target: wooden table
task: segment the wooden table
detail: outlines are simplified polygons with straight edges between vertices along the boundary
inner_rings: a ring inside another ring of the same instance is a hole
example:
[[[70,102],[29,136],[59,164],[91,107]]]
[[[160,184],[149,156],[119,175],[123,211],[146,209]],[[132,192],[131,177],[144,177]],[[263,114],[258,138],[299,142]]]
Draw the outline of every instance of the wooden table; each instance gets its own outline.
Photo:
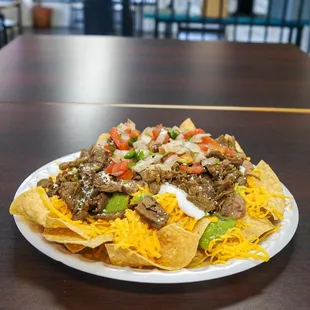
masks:
[[[310,216],[309,199],[309,188],[310,114],[254,112],[215,111],[172,109],[110,107],[92,104],[2,103],[0,107],[0,167],[1,175],[0,198],[1,203],[0,216],[0,249],[1,253],[0,292],[1,309],[43,309],[47,310],[88,309],[231,309],[268,309],[279,310],[296,308],[301,310],[310,308],[309,281],[310,266],[309,229]],[[294,194],[300,209],[300,225],[294,238],[282,251],[268,262],[248,271],[226,278],[198,283],[175,285],[155,285],[135,284],[101,278],[74,270],[50,259],[39,252],[28,243],[17,230],[12,217],[8,213],[8,207],[19,184],[33,171],[49,161],[91,145],[100,133],[107,131],[110,127],[129,118],[135,121],[139,128],[160,123],[171,125],[178,124],[187,117],[191,117],[197,125],[205,128],[216,136],[222,133],[234,134],[255,163],[262,158],[272,165],[282,181]]]
[[[0,167],[1,175],[0,198],[0,250],[1,256],[0,289],[0,309],[59,310],[78,309],[190,309],[310,309],[309,280],[310,267],[309,226],[310,219],[309,196],[310,111],[309,107],[310,83],[309,59],[293,46],[216,43],[199,43],[91,37],[20,37],[0,52]],[[50,259],[35,249],[21,236],[8,212],[9,205],[19,185],[29,174],[49,161],[91,145],[100,133],[129,118],[135,121],[139,128],[160,123],[171,125],[178,124],[187,117],[216,136],[222,133],[233,133],[256,164],[262,157],[274,168],[281,180],[294,194],[300,209],[300,225],[293,240],[268,263],[231,277],[198,283],[175,285],[150,285],[121,282],[89,275],[72,269]]]
[[[278,107],[310,108],[310,58],[298,50],[295,46],[280,44],[246,44],[222,42],[186,42],[171,40],[147,40],[89,36],[90,37],[74,36],[23,36],[16,39],[0,52],[0,76],[5,76],[0,85],[0,101],[23,102],[64,102],[160,104],[225,106]]]

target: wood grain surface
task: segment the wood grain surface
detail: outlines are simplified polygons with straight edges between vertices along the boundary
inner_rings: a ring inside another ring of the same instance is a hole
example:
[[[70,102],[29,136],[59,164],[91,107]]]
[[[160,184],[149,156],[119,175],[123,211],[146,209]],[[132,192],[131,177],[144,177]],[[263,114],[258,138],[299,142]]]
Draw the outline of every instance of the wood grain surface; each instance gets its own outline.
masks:
[[[164,110],[156,109],[104,107],[84,104],[19,104],[1,103],[0,108],[0,167],[1,175],[0,198],[0,250],[1,256],[0,289],[0,309],[54,309],[64,310],[95,309],[176,309],[180,310],[187,309],[310,309],[309,280],[310,267],[309,226],[310,219],[309,192],[310,115],[303,114],[214,111]],[[42,254],[30,245],[17,230],[12,217],[7,212],[15,192],[22,181],[35,170],[49,161],[91,145],[100,133],[129,118],[136,122],[139,128],[160,123],[168,125],[178,124],[187,117],[191,117],[198,127],[202,127],[216,136],[222,133],[233,133],[247,153],[256,162],[262,158],[272,166],[282,181],[293,193],[299,206],[300,214],[300,223],[294,239],[277,255],[269,262],[242,273],[225,278],[197,283],[176,285],[154,285],[136,284],[96,277],[72,269],[50,259]]]
[[[118,103],[169,104],[190,105],[272,107],[310,108],[310,59],[293,45],[279,44],[249,44],[222,42],[185,42],[173,40],[150,40],[87,36],[21,36],[0,51],[0,102],[37,102]]]

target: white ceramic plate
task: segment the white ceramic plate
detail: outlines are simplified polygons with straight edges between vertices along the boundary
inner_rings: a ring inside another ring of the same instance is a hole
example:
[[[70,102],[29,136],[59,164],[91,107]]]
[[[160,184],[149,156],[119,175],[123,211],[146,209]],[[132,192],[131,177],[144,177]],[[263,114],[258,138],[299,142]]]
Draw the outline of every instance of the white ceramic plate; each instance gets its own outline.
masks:
[[[241,272],[261,264],[261,262],[252,259],[236,260],[232,260],[224,265],[216,265],[193,269],[184,269],[172,272],[156,270],[144,270],[112,266],[101,262],[97,262],[87,261],[77,254],[73,255],[60,250],[59,246],[48,242],[43,238],[41,234],[34,230],[32,225],[19,216],[14,216],[17,227],[26,239],[36,248],[43,253],[51,258],[75,269],[99,276],[120,280],[148,283],[178,283],[193,282],[213,279],[231,275]],[[281,228],[265,240],[262,245],[272,257],[282,250],[289,242],[297,229],[299,217],[298,208],[294,198],[290,203],[292,207],[287,206]],[[21,185],[17,191],[15,197],[25,191],[35,186],[40,179],[57,175],[59,163],[72,160],[78,157],[80,153],[74,153],[54,161],[42,167],[30,175]],[[293,197],[287,188],[283,185],[285,195]]]

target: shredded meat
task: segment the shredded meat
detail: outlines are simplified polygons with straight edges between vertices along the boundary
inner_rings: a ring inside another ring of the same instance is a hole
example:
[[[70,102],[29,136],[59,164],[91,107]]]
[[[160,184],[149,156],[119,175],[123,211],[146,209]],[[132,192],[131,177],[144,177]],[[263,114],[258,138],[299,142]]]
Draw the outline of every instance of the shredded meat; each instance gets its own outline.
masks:
[[[231,218],[238,219],[244,216],[245,216],[246,211],[245,206],[246,204],[244,199],[239,195],[235,193],[231,193],[229,194],[224,196],[222,200],[220,201],[219,206],[219,211],[222,216]]]
[[[169,214],[165,211],[155,199],[150,196],[147,196],[143,198],[143,200],[136,206],[135,210],[148,224],[156,229],[159,229],[163,227],[167,222],[169,218]]]

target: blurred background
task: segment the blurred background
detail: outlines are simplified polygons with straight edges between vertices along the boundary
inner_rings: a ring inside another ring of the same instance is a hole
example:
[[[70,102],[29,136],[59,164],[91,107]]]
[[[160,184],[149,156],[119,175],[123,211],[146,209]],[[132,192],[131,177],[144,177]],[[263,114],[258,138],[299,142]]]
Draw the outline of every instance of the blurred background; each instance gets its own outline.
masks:
[[[153,0],[38,0],[0,1],[0,45],[3,46],[12,40],[21,33],[59,35],[108,35],[149,38],[188,40],[220,40],[244,42],[290,43],[295,44],[306,53],[310,53],[310,0]]]

